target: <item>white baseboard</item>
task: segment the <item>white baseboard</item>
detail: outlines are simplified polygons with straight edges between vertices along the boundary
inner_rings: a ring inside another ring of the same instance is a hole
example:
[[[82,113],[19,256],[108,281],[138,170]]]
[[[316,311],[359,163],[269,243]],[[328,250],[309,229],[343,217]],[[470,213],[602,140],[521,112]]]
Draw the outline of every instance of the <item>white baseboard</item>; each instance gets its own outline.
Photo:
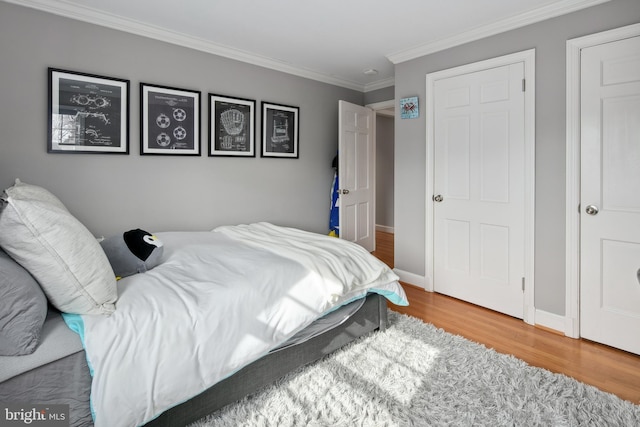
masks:
[[[535,309],[535,315],[534,324],[557,332],[572,338],[576,338],[566,333],[567,318],[565,316]],[[412,273],[396,268],[392,270],[400,277],[400,281],[422,288],[428,291],[427,286],[427,281],[426,277]]]
[[[394,234],[394,227],[376,224],[376,231],[380,231],[392,234]]]
[[[559,315],[536,309],[535,312],[535,317],[534,324],[553,330],[571,337],[571,335],[566,333],[567,318],[563,315]],[[427,286],[427,281],[426,277],[411,273],[394,267],[393,271],[400,277],[400,281],[422,288],[428,291]]]
[[[535,309],[535,324],[539,325],[552,330],[557,331],[562,334],[565,334],[565,329],[566,321],[565,316],[547,312],[540,310]]]
[[[426,280],[424,276],[422,276],[395,268],[392,270],[400,277],[400,281],[416,286],[426,289]]]

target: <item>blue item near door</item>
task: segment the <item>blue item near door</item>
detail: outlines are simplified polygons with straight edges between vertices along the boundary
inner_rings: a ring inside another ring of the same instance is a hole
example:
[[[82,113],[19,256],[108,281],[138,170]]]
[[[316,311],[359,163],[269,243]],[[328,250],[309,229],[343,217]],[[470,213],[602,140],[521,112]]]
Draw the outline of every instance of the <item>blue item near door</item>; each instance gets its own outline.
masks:
[[[331,197],[331,204],[329,225],[330,235],[337,237],[339,236],[339,204],[338,181],[338,175],[337,170],[334,174]]]

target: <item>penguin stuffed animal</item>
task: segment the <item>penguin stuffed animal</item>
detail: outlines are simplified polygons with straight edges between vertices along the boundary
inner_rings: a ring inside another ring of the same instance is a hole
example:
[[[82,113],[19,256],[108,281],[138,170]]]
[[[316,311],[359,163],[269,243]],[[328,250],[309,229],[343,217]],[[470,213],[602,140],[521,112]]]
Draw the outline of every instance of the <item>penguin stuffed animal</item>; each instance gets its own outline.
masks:
[[[128,230],[122,234],[105,239],[100,243],[107,257],[118,280],[125,277],[138,273],[143,273],[157,266],[161,261],[163,250],[163,244],[157,237],[146,231],[140,229]]]

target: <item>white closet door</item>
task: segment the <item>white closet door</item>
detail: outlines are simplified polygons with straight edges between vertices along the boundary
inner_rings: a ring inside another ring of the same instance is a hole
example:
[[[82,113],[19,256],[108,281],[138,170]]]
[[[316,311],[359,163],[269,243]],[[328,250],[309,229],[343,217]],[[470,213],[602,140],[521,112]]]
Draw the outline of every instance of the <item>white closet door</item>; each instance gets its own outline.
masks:
[[[581,53],[581,190],[580,333],[582,337],[640,354],[640,36],[583,49]]]
[[[520,318],[524,315],[524,295],[522,283],[524,275],[525,137],[525,108],[523,87],[524,62],[512,64],[447,78],[435,82],[434,195],[434,290],[476,304]]]

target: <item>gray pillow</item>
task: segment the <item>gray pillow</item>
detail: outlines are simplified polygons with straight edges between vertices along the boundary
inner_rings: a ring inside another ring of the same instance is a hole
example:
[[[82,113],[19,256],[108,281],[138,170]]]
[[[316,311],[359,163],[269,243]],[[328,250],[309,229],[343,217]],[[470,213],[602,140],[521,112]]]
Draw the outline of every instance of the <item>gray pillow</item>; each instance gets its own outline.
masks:
[[[0,356],[17,356],[31,354],[35,350],[39,343],[42,328],[47,312],[47,299],[34,278],[22,267],[11,258],[4,251],[0,250],[0,293],[2,297],[0,301]]]

